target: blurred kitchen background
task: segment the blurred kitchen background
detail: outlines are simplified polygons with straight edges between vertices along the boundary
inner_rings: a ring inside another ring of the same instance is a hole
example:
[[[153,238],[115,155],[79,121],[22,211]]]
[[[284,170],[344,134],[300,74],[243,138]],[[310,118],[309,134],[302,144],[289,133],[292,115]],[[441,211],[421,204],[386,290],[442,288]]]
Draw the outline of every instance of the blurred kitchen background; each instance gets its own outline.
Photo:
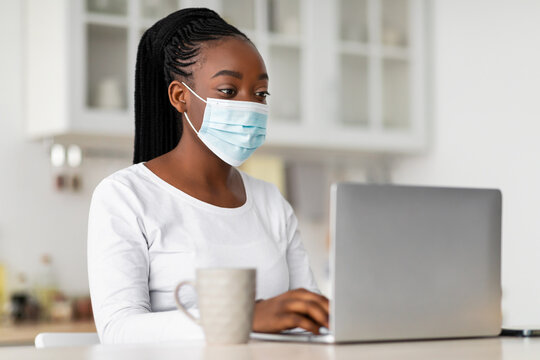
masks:
[[[189,6],[210,6],[252,38],[265,59],[269,70],[271,117],[267,142],[242,169],[277,184],[295,208],[314,271],[323,291],[328,291],[328,187],[335,180],[368,182],[501,188],[504,198],[503,251],[503,312],[505,325],[540,324],[540,123],[540,1],[531,0],[133,0],[0,0],[0,150],[3,168],[0,178],[0,307],[2,314],[0,343],[8,337],[2,326],[13,330],[17,317],[64,321],[89,319],[86,261],[86,236],[88,209],[93,189],[102,178],[131,164],[132,155],[134,66],[138,41],[143,32],[159,18],[179,8]]]

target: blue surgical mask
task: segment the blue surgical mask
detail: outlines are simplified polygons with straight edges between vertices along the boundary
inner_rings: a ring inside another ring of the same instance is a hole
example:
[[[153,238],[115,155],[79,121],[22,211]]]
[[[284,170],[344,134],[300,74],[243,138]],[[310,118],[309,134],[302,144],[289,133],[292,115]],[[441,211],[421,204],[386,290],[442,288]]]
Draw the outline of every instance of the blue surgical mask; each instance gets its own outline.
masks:
[[[184,113],[189,124],[201,140],[214,154],[227,163],[233,166],[239,166],[259,147],[264,143],[266,136],[266,129],[268,113],[268,105],[255,102],[209,98],[205,100],[197,94],[188,86],[182,82],[197,98],[206,103],[202,124],[200,130],[196,130],[186,113]]]

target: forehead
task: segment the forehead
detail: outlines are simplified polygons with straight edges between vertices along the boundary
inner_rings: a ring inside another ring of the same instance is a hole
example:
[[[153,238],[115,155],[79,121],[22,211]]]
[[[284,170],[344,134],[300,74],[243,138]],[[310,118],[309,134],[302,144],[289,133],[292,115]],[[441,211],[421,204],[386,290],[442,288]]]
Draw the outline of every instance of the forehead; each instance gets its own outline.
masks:
[[[248,77],[252,75],[257,78],[260,74],[266,73],[266,68],[263,59],[254,45],[247,41],[236,37],[226,37],[226,38],[214,41],[204,43],[201,47],[199,55],[199,65],[193,73],[194,77],[210,77],[220,70],[233,70],[241,73]]]

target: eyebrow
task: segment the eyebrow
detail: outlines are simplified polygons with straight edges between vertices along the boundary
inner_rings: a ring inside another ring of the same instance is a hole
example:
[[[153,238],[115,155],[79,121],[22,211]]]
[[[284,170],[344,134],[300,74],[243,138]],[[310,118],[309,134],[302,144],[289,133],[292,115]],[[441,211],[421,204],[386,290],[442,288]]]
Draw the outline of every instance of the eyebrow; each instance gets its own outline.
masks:
[[[212,78],[214,78],[218,76],[231,76],[242,80],[243,76],[241,73],[235,71],[227,70],[221,70],[212,76]]]
[[[212,76],[212,78],[214,78],[218,76],[231,76],[242,80],[243,76],[240,72],[229,70],[221,70]],[[259,80],[268,80],[269,78],[267,73],[261,73],[263,74],[259,75]]]

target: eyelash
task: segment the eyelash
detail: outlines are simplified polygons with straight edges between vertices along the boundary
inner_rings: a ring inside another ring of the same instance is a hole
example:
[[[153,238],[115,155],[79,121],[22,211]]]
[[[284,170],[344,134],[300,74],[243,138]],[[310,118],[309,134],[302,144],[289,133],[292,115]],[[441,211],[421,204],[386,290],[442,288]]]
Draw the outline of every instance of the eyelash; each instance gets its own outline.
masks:
[[[236,90],[228,88],[226,89],[219,89],[219,91],[226,95],[232,95],[236,92],[234,91]]]
[[[230,96],[234,94],[235,94],[236,91],[233,89],[219,89],[219,91],[226,95]],[[258,96],[265,98],[271,94],[267,91],[260,91],[255,93]]]
[[[267,91],[259,91],[261,92],[257,92],[256,95],[265,98],[270,95],[272,95]]]

